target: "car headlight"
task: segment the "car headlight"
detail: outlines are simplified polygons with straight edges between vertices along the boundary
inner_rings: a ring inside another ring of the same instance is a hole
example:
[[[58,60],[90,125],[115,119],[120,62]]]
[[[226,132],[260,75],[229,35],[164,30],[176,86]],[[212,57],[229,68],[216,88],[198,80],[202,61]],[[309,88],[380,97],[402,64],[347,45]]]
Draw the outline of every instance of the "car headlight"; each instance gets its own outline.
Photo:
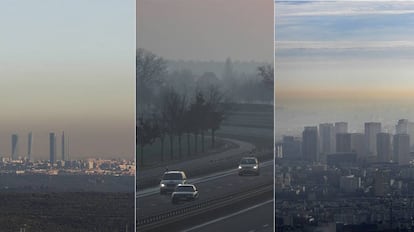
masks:
[[[257,169],[258,167],[258,165],[253,166],[254,169]]]
[[[242,169],[242,165],[241,167],[239,164],[238,169]]]
[[[161,187],[165,187],[165,184],[161,183],[160,186]]]

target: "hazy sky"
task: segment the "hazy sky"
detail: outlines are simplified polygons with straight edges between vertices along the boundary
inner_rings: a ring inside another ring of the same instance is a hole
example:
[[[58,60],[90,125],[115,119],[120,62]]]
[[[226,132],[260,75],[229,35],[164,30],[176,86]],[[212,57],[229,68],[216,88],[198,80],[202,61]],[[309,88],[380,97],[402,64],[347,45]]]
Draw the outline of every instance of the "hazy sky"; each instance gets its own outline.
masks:
[[[364,132],[364,122],[375,121],[382,122],[384,131],[393,132],[398,119],[406,118],[414,122],[414,111],[411,106],[414,99],[414,1],[275,1],[275,38],[276,110],[276,135],[290,134],[299,135],[305,126],[314,125],[324,122],[347,121],[351,132]]]
[[[137,0],[137,46],[151,51],[168,59],[199,60],[216,60],[221,61],[230,56],[233,60],[251,61],[249,60],[273,62],[273,2],[268,0],[207,0]]]
[[[284,1],[276,1],[275,7],[276,69],[276,94],[279,99],[305,98],[326,99],[331,98],[357,100],[364,99],[385,100],[409,98],[414,101],[414,71],[412,63],[414,56],[414,2],[389,1]]]
[[[27,133],[32,131],[34,138],[34,158],[48,158],[48,132],[53,131],[59,134],[58,141],[58,151],[60,151],[60,134],[63,129],[70,140],[70,152],[73,158],[82,157],[114,157],[119,156],[133,158],[135,138],[134,126],[135,122],[134,111],[135,87],[135,0],[113,0],[46,0],[41,2],[28,0],[5,0],[0,2],[0,112],[0,154],[9,156],[11,152],[11,133],[19,133],[20,155],[27,154]]]

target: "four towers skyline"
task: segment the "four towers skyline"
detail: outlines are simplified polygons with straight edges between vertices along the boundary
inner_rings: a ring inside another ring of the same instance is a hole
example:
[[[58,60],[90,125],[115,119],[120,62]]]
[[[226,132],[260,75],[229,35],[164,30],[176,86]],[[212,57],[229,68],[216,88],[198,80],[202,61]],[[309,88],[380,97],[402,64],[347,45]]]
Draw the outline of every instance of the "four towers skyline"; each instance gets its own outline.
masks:
[[[50,132],[49,135],[49,159],[51,163],[55,163],[57,159],[57,150],[56,135],[54,132]],[[19,152],[19,135],[17,134],[12,134],[11,137],[11,149],[10,158],[13,160],[17,160],[19,159],[21,154]],[[69,157],[68,149],[67,144],[67,137],[65,137],[65,134],[63,130],[62,132],[61,147],[61,157],[63,161],[67,161]],[[27,159],[31,161],[33,160],[33,133],[29,132],[27,136]]]

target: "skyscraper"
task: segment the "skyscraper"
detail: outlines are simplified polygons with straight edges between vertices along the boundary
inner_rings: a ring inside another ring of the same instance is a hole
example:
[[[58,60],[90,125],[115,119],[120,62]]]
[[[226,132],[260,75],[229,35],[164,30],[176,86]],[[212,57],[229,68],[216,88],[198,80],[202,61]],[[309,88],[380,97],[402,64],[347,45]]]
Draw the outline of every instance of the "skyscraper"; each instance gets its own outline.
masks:
[[[49,133],[50,152],[50,163],[53,164],[56,162],[56,138],[55,133],[51,132],[52,133]]]
[[[335,122],[335,134],[342,133],[348,133],[348,123],[346,122]]]
[[[366,122],[365,125],[365,145],[366,143],[365,150],[366,156],[377,156],[377,147],[376,143],[377,139],[377,134],[381,132],[381,123],[377,122]]]
[[[377,136],[377,152],[378,156],[377,157],[377,161],[382,162],[389,162],[391,158],[391,134],[387,133],[378,133]]]
[[[394,152],[393,161],[399,163],[397,164],[404,165],[409,164],[410,158],[409,159],[410,148],[409,146],[410,142],[410,138],[408,134],[395,134],[393,138],[393,144]]]
[[[29,132],[28,137],[28,151],[27,155],[29,160],[33,159],[32,158],[32,143],[33,141],[32,132]]]
[[[351,134],[349,133],[340,133],[336,134],[336,152],[351,152]]]
[[[362,157],[364,155],[365,151],[365,147],[364,134],[360,133],[352,133],[351,136],[351,151],[353,151],[357,153],[357,155],[358,159]]]
[[[66,160],[65,153],[65,135],[63,130],[62,135],[62,160],[64,161]]]
[[[335,129],[333,124],[331,123],[324,123],[319,125],[320,141],[320,152],[323,154],[329,154],[335,152]]]
[[[414,138],[414,123],[412,122],[410,122],[406,119],[400,119],[397,124],[396,127],[396,134],[407,134],[411,137],[409,138]],[[410,139],[410,147],[413,145],[413,141],[411,141],[413,139]]]
[[[316,126],[312,127],[305,127],[303,132],[302,135],[303,140],[302,144],[302,148],[303,158],[306,160],[311,161],[313,162],[318,161],[318,130]]]
[[[398,121],[398,122],[396,126],[396,134],[408,134],[408,127],[409,121],[406,119],[401,119],[399,120]]]
[[[299,138],[296,138],[292,136],[283,136],[283,140],[282,147],[283,158],[286,159],[293,160],[302,159],[301,144],[301,142]]]
[[[12,134],[11,139],[12,147],[11,152],[11,156],[12,160],[17,160],[18,158],[18,135],[16,134]]]

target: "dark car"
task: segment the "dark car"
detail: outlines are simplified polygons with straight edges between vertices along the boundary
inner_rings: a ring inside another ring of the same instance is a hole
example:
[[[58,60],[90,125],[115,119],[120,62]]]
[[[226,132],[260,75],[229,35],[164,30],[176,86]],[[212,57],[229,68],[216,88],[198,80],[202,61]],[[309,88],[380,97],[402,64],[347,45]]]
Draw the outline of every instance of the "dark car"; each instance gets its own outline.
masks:
[[[257,158],[255,157],[245,157],[241,159],[241,160],[238,167],[238,171],[239,175],[251,174],[256,175],[260,175],[259,162]]]
[[[182,171],[169,171],[165,172],[160,182],[160,194],[163,194],[169,192],[173,192],[177,186],[177,185],[181,184],[185,184],[187,179],[185,173]]]

